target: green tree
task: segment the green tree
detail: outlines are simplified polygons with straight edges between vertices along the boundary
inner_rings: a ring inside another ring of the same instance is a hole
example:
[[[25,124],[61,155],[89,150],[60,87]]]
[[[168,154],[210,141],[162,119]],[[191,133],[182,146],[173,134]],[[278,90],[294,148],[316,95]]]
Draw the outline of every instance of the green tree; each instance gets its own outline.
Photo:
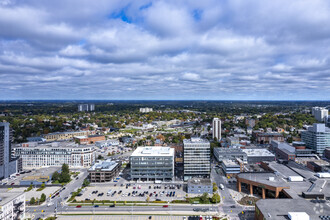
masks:
[[[59,182],[62,183],[66,183],[70,181],[70,174],[68,173],[63,173],[63,171],[60,175]]]
[[[215,184],[217,183],[213,183],[213,192],[216,192],[218,189],[217,185]]]
[[[69,166],[68,165],[64,163],[62,166],[62,172],[60,173],[69,173]]]
[[[60,175],[57,171],[55,172],[54,172],[52,176],[52,180],[55,181],[59,180]]]
[[[46,196],[43,192],[40,199],[40,202],[44,202],[46,200]]]
[[[216,203],[220,202],[220,195],[217,193],[213,193],[211,200],[212,203]]]
[[[89,185],[90,183],[86,178],[83,182],[83,186],[85,187]]]
[[[34,197],[33,196],[30,200],[30,204],[33,204],[31,205],[35,204],[36,201]]]
[[[203,193],[203,195],[201,197],[201,202],[203,203],[207,203],[209,201],[208,197],[208,193]]]

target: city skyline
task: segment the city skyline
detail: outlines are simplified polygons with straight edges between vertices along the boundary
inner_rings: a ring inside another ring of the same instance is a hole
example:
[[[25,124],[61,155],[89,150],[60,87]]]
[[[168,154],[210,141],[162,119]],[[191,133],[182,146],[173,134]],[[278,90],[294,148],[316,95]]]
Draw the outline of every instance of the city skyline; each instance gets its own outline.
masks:
[[[329,60],[330,22],[330,3],[324,0],[312,1],[221,1],[209,0],[201,2],[187,1],[183,2],[171,1],[100,1],[96,4],[89,1],[61,1],[51,2],[8,0],[1,0],[0,5],[0,100],[329,100],[330,84]]]

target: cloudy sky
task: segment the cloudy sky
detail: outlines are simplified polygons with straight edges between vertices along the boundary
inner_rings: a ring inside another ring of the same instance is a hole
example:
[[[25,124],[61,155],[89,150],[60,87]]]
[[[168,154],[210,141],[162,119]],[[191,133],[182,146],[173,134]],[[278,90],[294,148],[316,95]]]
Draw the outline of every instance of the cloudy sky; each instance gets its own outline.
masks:
[[[51,1],[29,0],[0,0],[0,99],[173,99],[226,100],[230,99],[247,100],[330,100],[330,0],[219,0],[187,1],[168,0],[164,1],[90,0],[61,0]]]

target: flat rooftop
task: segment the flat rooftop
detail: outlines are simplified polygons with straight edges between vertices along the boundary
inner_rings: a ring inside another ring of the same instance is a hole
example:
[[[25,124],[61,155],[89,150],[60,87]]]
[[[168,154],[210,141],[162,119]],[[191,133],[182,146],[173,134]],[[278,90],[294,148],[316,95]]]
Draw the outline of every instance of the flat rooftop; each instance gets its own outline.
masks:
[[[175,150],[174,148],[166,147],[150,146],[152,147],[139,147],[133,152],[131,156],[174,156],[174,152]]]
[[[254,157],[267,156],[271,156],[275,157],[275,155],[268,150],[266,149],[242,149],[243,152],[247,154],[248,157]]]
[[[24,147],[19,146],[13,148],[17,148],[29,150],[34,149],[55,149],[53,148],[62,149],[68,149],[73,148],[77,149],[88,148],[93,148],[93,145],[80,145],[73,142],[52,142],[50,143],[44,143],[38,144],[34,146]]]
[[[257,201],[256,205],[260,211],[264,214],[264,219],[269,220],[285,220],[289,219],[287,214],[290,212],[304,212],[308,214],[311,219],[319,219],[319,215],[326,215],[330,213],[330,207],[323,203],[323,211],[324,212],[320,213],[321,208],[320,208],[319,204],[313,203],[310,201],[302,199],[262,199]]]
[[[238,164],[231,160],[223,160],[222,163],[227,167],[240,167],[239,164]]]
[[[211,180],[209,179],[197,178],[193,178],[188,180],[188,184],[197,185],[212,185]]]
[[[238,174],[238,177],[244,179],[258,183],[264,184],[269,186],[278,187],[289,187],[289,184],[286,182],[281,178],[273,173],[267,172],[256,172],[252,173],[246,172],[247,173],[242,173]],[[274,178],[273,179],[273,180],[270,179]]]
[[[90,171],[100,170],[103,171],[112,171],[118,164],[117,162],[110,160],[112,159],[108,159],[104,161],[99,161],[92,166],[89,170]]]
[[[185,139],[184,138],[183,143],[211,143],[206,139],[199,138],[195,137],[190,138],[192,139]]]
[[[0,196],[1,200],[0,202],[0,206],[3,206],[19,196],[25,193],[23,192],[8,192],[7,189],[1,189],[0,192]]]

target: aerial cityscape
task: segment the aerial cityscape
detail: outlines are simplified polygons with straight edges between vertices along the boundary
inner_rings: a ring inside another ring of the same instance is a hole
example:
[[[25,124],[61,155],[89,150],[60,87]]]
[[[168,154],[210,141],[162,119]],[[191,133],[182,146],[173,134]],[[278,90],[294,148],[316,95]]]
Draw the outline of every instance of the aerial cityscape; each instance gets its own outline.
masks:
[[[148,220],[330,220],[330,28],[330,2],[323,0],[262,1],[256,0],[155,1],[151,0],[132,1],[128,0],[97,1],[77,0],[40,1],[0,0],[0,220]]]

